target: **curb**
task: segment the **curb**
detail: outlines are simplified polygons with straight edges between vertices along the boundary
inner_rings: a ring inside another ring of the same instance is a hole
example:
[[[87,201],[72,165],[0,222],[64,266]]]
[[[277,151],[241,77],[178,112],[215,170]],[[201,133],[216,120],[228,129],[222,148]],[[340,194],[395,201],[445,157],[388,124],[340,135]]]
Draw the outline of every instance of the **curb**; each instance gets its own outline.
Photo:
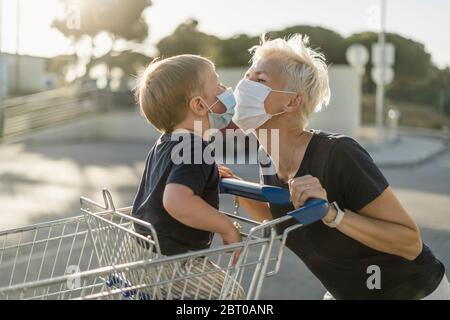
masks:
[[[443,154],[449,150],[450,150],[450,145],[448,144],[444,144],[441,149],[426,156],[421,158],[409,161],[396,161],[376,162],[377,166],[381,168],[405,168],[405,167],[409,168],[423,164],[436,158]]]

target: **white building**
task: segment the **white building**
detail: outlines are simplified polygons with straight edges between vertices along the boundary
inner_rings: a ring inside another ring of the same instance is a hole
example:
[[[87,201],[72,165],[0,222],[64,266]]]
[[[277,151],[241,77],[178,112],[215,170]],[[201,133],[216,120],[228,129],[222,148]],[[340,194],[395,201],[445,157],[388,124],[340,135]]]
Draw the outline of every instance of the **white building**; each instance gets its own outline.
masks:
[[[37,57],[25,55],[18,55],[6,53],[0,53],[0,95],[6,97],[14,93],[23,94],[27,94],[52,89],[56,87],[58,83],[58,79],[57,75],[48,72],[47,69],[49,58]]]

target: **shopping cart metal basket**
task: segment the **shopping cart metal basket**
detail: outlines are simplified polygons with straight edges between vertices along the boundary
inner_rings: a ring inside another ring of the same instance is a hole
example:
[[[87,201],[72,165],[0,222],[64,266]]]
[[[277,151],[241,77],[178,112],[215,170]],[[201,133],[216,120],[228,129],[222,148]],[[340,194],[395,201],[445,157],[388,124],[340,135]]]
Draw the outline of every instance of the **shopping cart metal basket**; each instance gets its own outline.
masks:
[[[325,200],[312,199],[303,207],[288,213],[283,217],[262,223],[240,216],[236,206],[235,213],[224,213],[240,225],[243,242],[226,245],[215,245],[208,249],[171,256],[162,256],[156,231],[150,223],[131,217],[131,207],[116,208],[110,192],[104,188],[103,193],[104,205],[83,197],[80,201],[83,215],[0,232],[0,299],[136,299],[141,300],[164,299],[258,299],[265,278],[276,274],[279,270],[287,237],[292,230],[322,219],[327,212],[328,204]],[[273,203],[289,203],[289,192],[285,189],[257,184],[233,179],[223,179],[220,186],[221,192]],[[276,232],[275,227],[291,219],[296,219],[298,223],[286,228],[281,235]],[[135,231],[135,225],[148,231],[145,236]],[[239,259],[234,258],[239,252]]]

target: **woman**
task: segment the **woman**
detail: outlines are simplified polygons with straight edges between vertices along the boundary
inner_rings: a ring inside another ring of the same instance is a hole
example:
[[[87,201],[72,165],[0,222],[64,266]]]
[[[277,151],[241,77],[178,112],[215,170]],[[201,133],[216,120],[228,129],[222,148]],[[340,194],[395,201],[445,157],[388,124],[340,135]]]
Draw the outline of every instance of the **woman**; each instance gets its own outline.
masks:
[[[422,241],[418,227],[402,206],[383,175],[365,150],[354,140],[346,136],[305,129],[310,114],[328,102],[330,96],[327,68],[323,56],[308,47],[308,38],[296,35],[289,39],[262,40],[261,45],[252,48],[252,65],[236,88],[235,93],[237,104],[233,121],[246,132],[253,131],[271,160],[269,166],[261,166],[261,183],[289,188],[293,205],[274,205],[242,198],[238,200],[246,211],[258,220],[277,218],[294,209],[302,206],[308,198],[323,198],[330,203],[329,210],[323,220],[295,230],[288,238],[287,245],[307,266],[328,290],[324,299],[450,299],[450,289],[443,265]],[[219,169],[223,177],[235,177],[228,168],[223,167]],[[270,145],[275,132],[279,137],[279,146]],[[289,226],[284,224],[279,231]]]

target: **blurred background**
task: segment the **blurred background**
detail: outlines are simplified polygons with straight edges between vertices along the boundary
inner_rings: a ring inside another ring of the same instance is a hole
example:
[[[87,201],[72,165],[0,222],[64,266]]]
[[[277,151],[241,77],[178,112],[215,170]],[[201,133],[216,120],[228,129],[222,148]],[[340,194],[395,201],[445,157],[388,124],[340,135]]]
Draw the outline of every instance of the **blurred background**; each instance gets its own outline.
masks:
[[[184,53],[200,54],[213,60],[224,84],[234,86],[249,66],[249,48],[258,43],[263,32],[272,38],[300,33],[309,35],[312,46],[323,51],[330,66],[331,104],[321,112],[313,115],[309,127],[351,135],[364,145],[384,173],[405,206],[420,225],[424,239],[446,265],[450,268],[450,153],[448,149],[450,120],[450,38],[443,32],[450,29],[450,3],[443,0],[364,0],[356,2],[348,0],[211,1],[141,0],[0,0],[0,230],[79,214],[79,196],[101,200],[100,190],[105,186],[112,192],[117,206],[131,206],[142,173],[146,154],[159,135],[140,114],[132,93],[136,77],[154,57],[167,57]],[[267,281],[262,299],[320,299],[324,290],[298,259],[288,252],[279,275]],[[256,165],[230,164],[237,174],[249,180],[258,181]],[[231,198],[221,197],[222,210],[232,210]]]

